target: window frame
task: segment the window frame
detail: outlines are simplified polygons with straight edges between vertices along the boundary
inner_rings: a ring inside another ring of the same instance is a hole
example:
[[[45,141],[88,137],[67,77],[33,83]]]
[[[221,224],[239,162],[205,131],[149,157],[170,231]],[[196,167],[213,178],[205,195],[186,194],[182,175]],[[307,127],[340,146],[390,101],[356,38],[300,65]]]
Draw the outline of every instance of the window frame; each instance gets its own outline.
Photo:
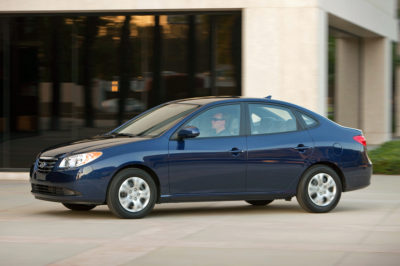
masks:
[[[302,131],[307,129],[300,121],[299,117],[297,113],[298,111],[295,109],[281,104],[266,102],[262,102],[256,101],[258,102],[246,102],[246,106],[245,110],[246,112],[245,116],[246,120],[245,119],[246,127],[246,131],[245,131],[247,136],[265,136],[270,135],[283,134],[297,132]],[[290,111],[294,117],[296,121],[297,130],[288,131],[258,134],[252,134],[251,131],[251,127],[250,108],[249,104],[256,104],[274,107],[284,108]]]

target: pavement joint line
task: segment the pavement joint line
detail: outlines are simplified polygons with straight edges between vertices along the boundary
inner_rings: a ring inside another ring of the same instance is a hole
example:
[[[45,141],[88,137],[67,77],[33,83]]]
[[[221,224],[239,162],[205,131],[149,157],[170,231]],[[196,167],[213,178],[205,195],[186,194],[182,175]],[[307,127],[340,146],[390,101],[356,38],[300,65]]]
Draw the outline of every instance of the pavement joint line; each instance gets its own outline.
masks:
[[[24,237],[13,236],[9,237],[0,237],[0,242],[7,243],[30,243],[41,244],[46,243],[57,244],[59,243],[64,244],[66,243],[81,244],[93,243],[101,245],[94,248],[87,250],[88,253],[95,253],[101,250],[105,250],[112,246],[114,250],[119,244],[129,249],[136,248],[135,246],[129,247],[130,245],[134,245],[139,240],[143,240],[140,242],[143,250],[153,251],[152,250],[166,247],[201,248],[235,249],[250,248],[276,250],[307,251],[325,251],[346,252],[348,251],[360,253],[375,253],[396,254],[400,254],[400,249],[386,246],[377,247],[355,244],[346,245],[340,244],[326,244],[322,247],[319,243],[313,244],[298,243],[284,244],[257,243],[245,244],[232,242],[218,241],[205,241],[197,242],[177,239],[173,240],[164,239],[163,241],[156,239],[150,239],[140,237],[137,239],[133,237],[127,237],[120,239],[109,239],[105,240],[76,238],[57,238],[50,240],[45,237]],[[120,252],[108,252],[113,254]],[[82,253],[76,255],[81,257]],[[119,241],[116,246],[115,241]],[[67,260],[72,263],[74,262],[72,261]]]
[[[236,244],[229,242],[197,242],[189,241],[175,240],[168,243],[168,247],[186,247],[215,248],[228,249],[235,248],[239,249],[244,248],[254,248],[276,250],[284,250],[289,249],[293,251],[331,251],[344,252],[348,251],[364,253],[381,253],[400,254],[400,249],[393,248],[389,249],[385,246],[381,248],[362,246],[361,248],[359,244],[342,245],[344,244],[325,244],[321,247],[320,243],[314,244],[297,243],[287,244],[256,244],[252,243],[251,245],[248,244],[244,245],[240,243]]]
[[[190,228],[183,230],[179,224],[169,224],[165,227],[161,228],[165,233],[165,229],[169,229],[166,234],[158,234],[155,240],[148,240],[148,234],[155,230],[149,230],[143,233],[125,237],[116,242],[114,241],[109,241],[106,243],[97,247],[90,249],[71,257],[61,260],[50,265],[56,266],[69,265],[75,265],[79,264],[84,265],[97,265],[100,257],[103,265],[120,265],[129,262],[145,255],[157,249],[167,246],[175,239],[182,238],[189,234],[195,233],[216,222],[210,222],[205,224],[200,224],[200,228],[192,225]],[[142,243],[139,245],[135,244],[137,243]]]
[[[49,239],[46,237],[37,237],[29,236],[31,237],[23,236],[0,236],[0,242],[3,243],[29,243],[42,244],[46,243],[46,244],[50,243],[54,244],[61,243],[61,244],[68,243],[80,244],[91,243],[96,243],[101,244],[110,241],[110,240],[91,239],[89,238],[69,238],[61,237],[57,238]]]
[[[380,220],[373,225],[372,224],[373,229],[375,229],[379,226],[385,221],[386,221],[389,216],[391,215],[398,209],[399,205],[397,204],[389,209],[380,219]],[[363,244],[376,230],[369,230],[371,231],[367,231],[363,238],[361,238],[359,244]]]
[[[348,251],[344,253],[333,265],[333,266],[337,266],[343,264],[343,263],[346,259],[348,257],[352,254],[350,253],[352,252]]]

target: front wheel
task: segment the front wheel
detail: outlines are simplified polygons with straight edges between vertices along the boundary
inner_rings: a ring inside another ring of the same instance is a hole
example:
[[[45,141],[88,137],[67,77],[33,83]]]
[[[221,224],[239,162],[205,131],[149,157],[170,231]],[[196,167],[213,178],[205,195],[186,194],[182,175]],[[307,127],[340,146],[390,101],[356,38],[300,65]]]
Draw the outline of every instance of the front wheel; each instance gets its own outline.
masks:
[[[117,174],[112,180],[108,191],[107,202],[109,209],[116,215],[121,218],[135,219],[145,217],[153,208],[157,198],[157,189],[154,181],[148,173],[140,169],[126,169]]]
[[[65,207],[71,210],[78,211],[88,211],[96,207],[96,205],[88,204],[74,204],[66,203],[62,203]]]
[[[338,175],[332,168],[322,165],[318,165],[312,167],[305,172],[299,183],[296,196],[299,203],[302,208],[309,212],[320,213],[328,212],[335,208],[341,198],[342,186],[341,181]]]

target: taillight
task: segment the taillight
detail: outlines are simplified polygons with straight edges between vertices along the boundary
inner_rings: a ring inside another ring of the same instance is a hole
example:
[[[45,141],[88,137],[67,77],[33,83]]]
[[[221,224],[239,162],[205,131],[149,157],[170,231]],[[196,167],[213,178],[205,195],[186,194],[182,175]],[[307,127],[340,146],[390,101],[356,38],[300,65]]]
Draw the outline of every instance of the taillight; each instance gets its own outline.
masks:
[[[360,135],[358,136],[354,136],[353,139],[364,146],[366,146],[366,140],[364,136]]]

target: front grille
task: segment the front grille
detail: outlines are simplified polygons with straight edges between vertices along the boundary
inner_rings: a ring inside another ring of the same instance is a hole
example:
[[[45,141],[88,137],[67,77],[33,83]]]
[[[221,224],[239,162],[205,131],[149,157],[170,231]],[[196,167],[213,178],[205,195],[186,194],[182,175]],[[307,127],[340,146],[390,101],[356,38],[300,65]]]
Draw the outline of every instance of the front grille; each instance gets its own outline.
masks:
[[[51,195],[64,195],[63,188],[56,187],[44,185],[32,184],[32,192],[37,193]]]
[[[47,157],[40,157],[38,161],[38,171],[42,173],[47,173],[51,172],[55,165],[58,159],[57,158]]]
[[[35,193],[50,195],[57,196],[67,196],[78,195],[80,194],[76,192],[69,189],[51,186],[36,184],[31,184],[32,186],[32,192]]]

